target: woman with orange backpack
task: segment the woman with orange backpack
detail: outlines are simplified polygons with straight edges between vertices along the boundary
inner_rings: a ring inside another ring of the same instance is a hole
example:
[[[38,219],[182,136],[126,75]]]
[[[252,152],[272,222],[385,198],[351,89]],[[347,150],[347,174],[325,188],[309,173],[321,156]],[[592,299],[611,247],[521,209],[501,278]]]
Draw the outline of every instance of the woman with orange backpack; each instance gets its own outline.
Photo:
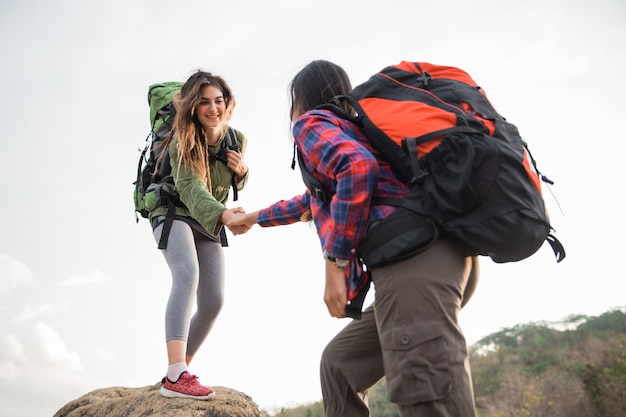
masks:
[[[403,198],[408,194],[408,188],[381,157],[356,125],[330,111],[315,108],[351,90],[350,81],[343,69],[328,61],[313,61],[297,74],[291,84],[293,135],[302,163],[326,188],[335,191],[328,200],[315,198],[308,189],[304,194],[252,213],[235,215],[230,225],[278,226],[312,218],[318,232],[326,264],[326,280],[324,300],[332,317],[342,318],[350,315],[361,319],[351,321],[326,347],[321,360],[321,380],[324,408],[327,417],[369,417],[366,393],[382,376],[386,378],[390,400],[396,404],[402,417],[472,417],[476,416],[466,342],[458,322],[458,313],[471,297],[478,277],[477,258],[466,255],[461,245],[443,237],[426,250],[403,260],[365,270],[357,253],[359,243],[366,233],[395,210],[394,206],[384,204],[384,199]],[[353,306],[372,281],[376,291],[375,302],[360,314]]]

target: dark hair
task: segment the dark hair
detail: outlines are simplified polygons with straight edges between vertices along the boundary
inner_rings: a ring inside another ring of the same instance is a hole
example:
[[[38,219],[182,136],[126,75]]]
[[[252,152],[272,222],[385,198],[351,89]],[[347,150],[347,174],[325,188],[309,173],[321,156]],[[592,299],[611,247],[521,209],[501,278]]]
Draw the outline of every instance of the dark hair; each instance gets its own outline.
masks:
[[[334,96],[346,94],[352,89],[350,81],[348,76],[342,68],[335,64],[325,60],[315,60],[306,65],[303,69],[298,72],[292,81],[290,89],[291,93],[291,107],[290,114],[291,118],[297,117],[314,108],[322,104],[329,102]]]

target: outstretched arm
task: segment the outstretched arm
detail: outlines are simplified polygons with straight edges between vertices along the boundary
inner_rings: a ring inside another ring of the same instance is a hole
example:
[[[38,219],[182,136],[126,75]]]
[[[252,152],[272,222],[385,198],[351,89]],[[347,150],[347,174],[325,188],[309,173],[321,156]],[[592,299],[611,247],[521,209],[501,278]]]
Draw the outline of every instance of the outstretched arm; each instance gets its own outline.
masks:
[[[256,224],[258,224],[263,227],[278,226],[296,223],[301,221],[306,222],[311,221],[310,195],[307,190],[304,194],[294,197],[289,200],[282,200],[277,202],[266,208],[250,213],[241,212],[228,219],[227,227],[242,226],[249,228]]]

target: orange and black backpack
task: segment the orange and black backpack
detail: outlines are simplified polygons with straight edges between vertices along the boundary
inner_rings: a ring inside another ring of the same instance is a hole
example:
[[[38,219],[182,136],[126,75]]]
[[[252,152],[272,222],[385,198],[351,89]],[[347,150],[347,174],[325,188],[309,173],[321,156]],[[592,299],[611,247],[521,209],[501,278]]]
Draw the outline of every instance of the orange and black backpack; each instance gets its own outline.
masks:
[[[457,238],[467,249],[468,255],[485,255],[500,263],[519,261],[532,255],[548,240],[559,262],[566,256],[563,246],[554,236],[542,196],[541,181],[552,182],[540,174],[524,140],[520,136],[517,128],[496,112],[483,91],[465,71],[454,67],[433,65],[428,63],[404,61],[397,65],[386,67],[346,95],[337,97],[319,108],[329,109],[359,126],[375,148],[412,191],[404,199],[375,199],[374,204],[390,204],[398,207],[392,214],[370,230],[359,245],[359,255],[369,267],[374,267],[409,257],[427,248],[441,236]],[[328,190],[308,172],[300,159],[299,163],[303,178],[313,197],[324,201],[332,197],[332,190]],[[346,101],[354,110],[354,114],[348,113],[339,105]]]

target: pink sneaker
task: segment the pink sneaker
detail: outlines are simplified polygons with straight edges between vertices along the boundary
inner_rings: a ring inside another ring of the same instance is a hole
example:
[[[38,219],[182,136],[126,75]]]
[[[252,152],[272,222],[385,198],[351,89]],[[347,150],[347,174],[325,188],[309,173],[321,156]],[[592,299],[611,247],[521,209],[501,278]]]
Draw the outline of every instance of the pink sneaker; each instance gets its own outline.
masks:
[[[163,378],[160,393],[162,396],[171,398],[175,397],[184,398],[189,398],[203,400],[213,397],[215,394],[214,390],[210,387],[206,386],[200,384],[197,376],[184,371],[176,382],[173,382],[166,377]]]

